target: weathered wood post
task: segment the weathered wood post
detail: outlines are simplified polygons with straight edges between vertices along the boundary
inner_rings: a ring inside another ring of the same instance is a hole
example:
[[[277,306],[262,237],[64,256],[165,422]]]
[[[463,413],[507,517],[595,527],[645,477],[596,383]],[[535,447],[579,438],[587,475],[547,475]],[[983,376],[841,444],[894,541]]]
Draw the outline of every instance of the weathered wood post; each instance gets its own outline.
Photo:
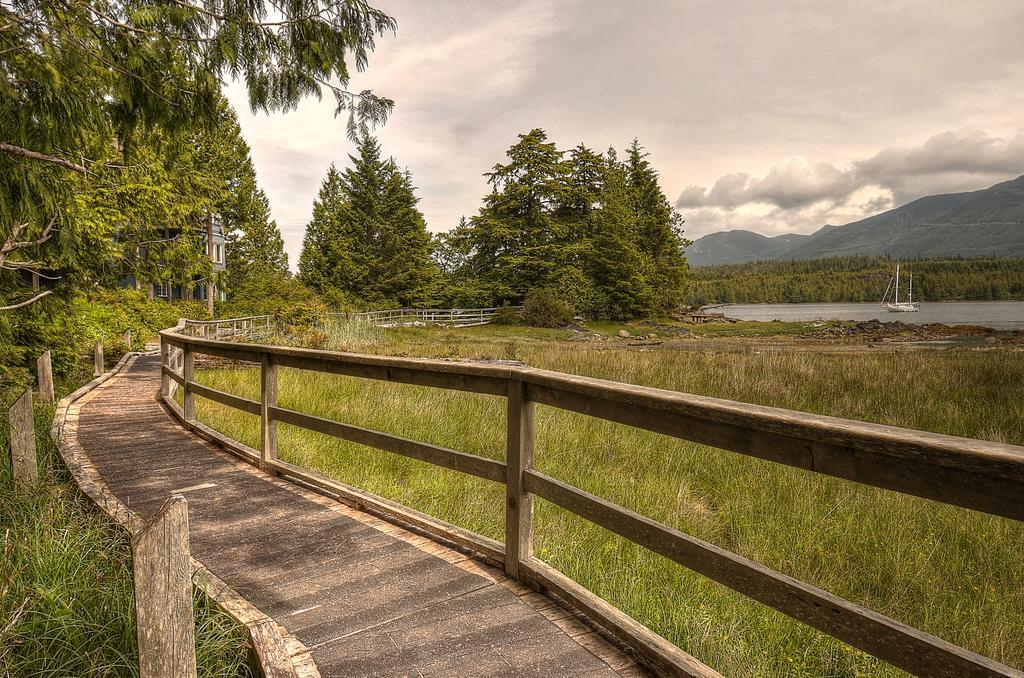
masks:
[[[194,380],[194,354],[191,345],[186,343],[182,348],[183,359],[182,366],[182,376],[184,381],[183,410],[183,414],[186,421],[195,421],[195,396],[190,385]]]
[[[102,340],[98,340],[96,344],[94,354],[94,377],[98,377],[104,373],[104,352]]]
[[[36,454],[36,444],[31,387],[24,392],[9,410],[12,479],[15,484],[20,482],[29,483],[36,481],[38,474]]]
[[[519,578],[519,564],[532,558],[533,514],[533,496],[523,489],[523,471],[532,468],[534,456],[534,403],[527,400],[526,385],[520,380],[512,378],[509,382],[507,418],[506,493],[505,573],[514,580]]]
[[[126,346],[128,352],[131,352],[132,348],[132,334],[131,330],[125,330],[123,334],[123,339]]]
[[[266,468],[266,461],[277,459],[277,422],[271,417],[270,408],[277,406],[278,385],[277,378],[277,366],[272,355],[264,353],[261,358],[261,468]]]
[[[40,402],[48,403],[54,401],[54,390],[52,372],[51,352],[47,349],[37,360],[37,379],[40,398]]]
[[[171,390],[170,386],[171,380],[166,370],[171,368],[170,353],[170,346],[165,339],[161,336],[160,341],[161,384],[161,396],[166,397],[171,396]]]
[[[132,540],[134,581],[139,657],[140,678],[163,678],[167,676],[193,678],[197,675],[192,600],[191,563],[188,530],[187,502],[183,496],[175,495],[166,501],[156,516],[144,526]]]

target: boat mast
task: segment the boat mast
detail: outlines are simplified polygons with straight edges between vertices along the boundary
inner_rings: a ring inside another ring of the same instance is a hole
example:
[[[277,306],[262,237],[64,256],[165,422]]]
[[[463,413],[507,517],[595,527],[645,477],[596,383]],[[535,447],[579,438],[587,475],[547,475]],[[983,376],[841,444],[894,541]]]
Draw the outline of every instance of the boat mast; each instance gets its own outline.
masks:
[[[898,298],[899,282],[899,272],[900,268],[898,263],[897,267],[896,276],[895,297],[894,304],[898,306],[899,302]]]
[[[913,281],[912,274],[910,275],[909,296],[909,303],[913,303],[912,299]]]

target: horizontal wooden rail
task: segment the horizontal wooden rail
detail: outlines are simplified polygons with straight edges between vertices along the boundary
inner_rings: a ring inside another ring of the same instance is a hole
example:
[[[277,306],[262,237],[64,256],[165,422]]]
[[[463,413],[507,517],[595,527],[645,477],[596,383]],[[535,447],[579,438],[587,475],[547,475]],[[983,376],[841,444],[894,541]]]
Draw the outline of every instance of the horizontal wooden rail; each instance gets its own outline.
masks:
[[[270,416],[273,420],[397,454],[499,483],[505,483],[505,464],[487,458],[460,452],[361,427],[346,424],[278,407],[270,407]]]
[[[815,472],[1024,521],[1024,448],[1014,446],[754,405],[536,370],[523,376],[528,383],[528,397],[535,402]]]
[[[180,327],[160,333],[165,346],[180,349],[184,376],[164,367],[173,382],[186,384],[186,407],[178,407],[169,391],[163,398],[188,425],[225,445],[237,447],[244,458],[332,496],[385,513],[503,562],[506,572],[539,589],[551,591],[633,646],[655,670],[671,675],[712,676],[715,672],[532,556],[532,496],[538,496],[692,570],[912,673],[930,676],[1024,676],[1020,672],[662,524],[534,470],[533,404],[546,405],[827,475],[1024,521],[1024,448],[717,399],[524,367],[365,355],[214,340],[182,334]],[[501,396],[509,400],[508,464],[279,407],[276,401],[278,367]],[[276,423],[296,426],[391,452],[506,485],[506,546],[276,459]],[[200,386],[189,378],[194,352],[261,364],[262,396],[258,402]],[[196,394],[262,417],[264,430],[262,452],[243,447],[193,420],[188,399]],[[166,363],[172,360],[170,348],[161,351]]]
[[[274,325],[273,316],[265,315],[225,319],[209,320],[185,320],[177,329],[184,334],[191,336],[198,336],[222,340],[233,340],[238,338],[251,339],[264,339],[272,333]]]
[[[233,394],[218,390],[191,381],[183,383],[187,391],[208,399],[244,412],[258,416],[261,414],[261,402],[240,397]]]
[[[728,587],[908,671],[924,676],[982,676],[1003,675],[998,663],[787,576],[605,500],[532,470],[524,472],[527,491]]]
[[[467,326],[487,324],[493,321],[501,307],[490,307],[486,308],[466,309],[457,308],[447,309],[429,309],[405,308],[347,313],[326,313],[326,321],[337,319],[371,323],[382,327],[416,323],[457,326]],[[521,306],[503,307],[517,312],[522,310]]]
[[[178,385],[183,387],[185,385],[185,381],[183,377],[178,373],[171,368],[165,365],[166,366],[162,366],[162,373],[178,384]]]
[[[196,352],[229,359],[260,363],[263,356],[268,356],[279,366],[318,372],[492,395],[506,395],[508,378],[511,374],[510,366],[472,364],[422,359],[353,354],[289,347],[227,342],[161,333],[162,340],[175,347],[191,346]]]

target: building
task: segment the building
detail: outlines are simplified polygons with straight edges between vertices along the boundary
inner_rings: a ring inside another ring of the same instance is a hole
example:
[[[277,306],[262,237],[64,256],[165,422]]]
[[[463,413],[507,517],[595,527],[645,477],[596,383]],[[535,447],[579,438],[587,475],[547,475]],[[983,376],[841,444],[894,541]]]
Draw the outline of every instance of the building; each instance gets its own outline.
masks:
[[[210,281],[199,275],[190,284],[174,284],[169,281],[148,284],[138,280],[132,274],[121,280],[121,286],[141,289],[147,284],[150,299],[162,299],[170,301],[183,300],[192,300],[207,301],[207,294]],[[220,215],[212,215],[211,222],[201,236],[203,248],[213,260],[214,277],[226,270],[226,242],[223,220]],[[226,293],[214,284],[212,288],[215,301],[226,301]],[[177,229],[165,229],[164,238],[173,238],[178,233]],[[207,236],[212,231],[212,252],[208,243]]]

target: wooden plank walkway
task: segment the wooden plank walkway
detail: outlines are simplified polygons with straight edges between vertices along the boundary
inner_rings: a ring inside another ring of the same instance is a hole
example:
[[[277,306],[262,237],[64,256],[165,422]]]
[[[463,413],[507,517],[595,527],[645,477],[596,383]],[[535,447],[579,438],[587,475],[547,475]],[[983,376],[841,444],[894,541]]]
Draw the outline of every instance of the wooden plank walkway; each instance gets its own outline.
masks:
[[[566,609],[462,553],[263,472],[180,428],[156,401],[160,379],[158,356],[146,355],[129,362],[123,370],[77,402],[77,442],[111,492],[144,519],[155,513],[171,493],[181,493],[188,499],[193,557],[262,612],[283,626],[309,650],[322,676],[552,676],[605,678],[646,675],[632,660]]]

